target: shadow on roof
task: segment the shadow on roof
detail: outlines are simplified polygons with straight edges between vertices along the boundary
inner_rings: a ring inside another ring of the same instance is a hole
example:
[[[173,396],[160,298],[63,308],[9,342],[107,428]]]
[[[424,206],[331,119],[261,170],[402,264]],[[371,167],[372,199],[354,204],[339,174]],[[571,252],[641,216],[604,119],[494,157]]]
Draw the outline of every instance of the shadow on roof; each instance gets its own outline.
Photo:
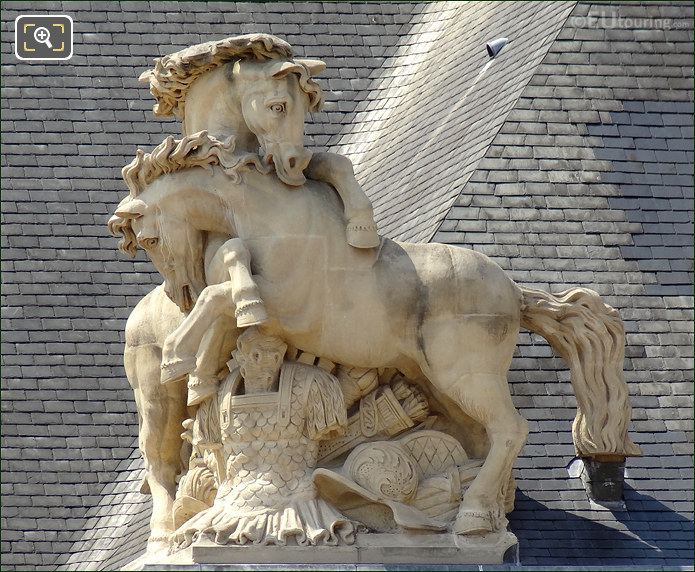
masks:
[[[675,566],[692,565],[693,522],[666,505],[647,495],[642,494],[627,485],[625,489],[626,510],[610,510],[598,506],[592,510],[560,509],[551,508],[517,490],[516,509],[510,516],[510,528],[519,538],[521,563],[527,565],[531,564],[560,566],[595,565],[664,565]]]

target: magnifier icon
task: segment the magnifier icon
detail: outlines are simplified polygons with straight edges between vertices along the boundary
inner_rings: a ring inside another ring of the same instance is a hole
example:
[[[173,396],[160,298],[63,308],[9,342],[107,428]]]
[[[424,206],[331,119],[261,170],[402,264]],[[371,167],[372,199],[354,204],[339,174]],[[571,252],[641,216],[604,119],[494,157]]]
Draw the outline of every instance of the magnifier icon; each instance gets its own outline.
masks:
[[[52,49],[52,45],[50,41],[50,33],[48,29],[44,27],[37,27],[33,34],[34,39],[39,43],[45,44],[48,48]]]

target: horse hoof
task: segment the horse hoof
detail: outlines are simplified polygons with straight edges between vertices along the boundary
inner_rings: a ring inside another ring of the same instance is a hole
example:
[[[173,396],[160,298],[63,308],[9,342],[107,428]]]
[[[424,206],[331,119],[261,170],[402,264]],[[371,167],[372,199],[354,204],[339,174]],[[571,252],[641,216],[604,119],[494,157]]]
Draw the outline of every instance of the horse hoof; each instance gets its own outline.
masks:
[[[370,226],[365,227],[349,225],[346,230],[346,236],[348,244],[356,248],[365,249],[378,247],[380,243],[380,238],[376,231],[376,227]]]
[[[453,532],[460,535],[476,535],[485,534],[493,531],[492,519],[489,512],[466,510],[459,512],[453,527]]]
[[[238,328],[248,327],[262,324],[268,320],[268,315],[262,301],[258,300],[259,301],[253,301],[238,307],[235,313]]]
[[[195,356],[176,360],[161,364],[161,383],[164,384],[170,383],[184,379],[187,375],[195,369],[196,365],[196,360]]]
[[[216,392],[218,388],[218,384],[217,380],[199,380],[193,376],[190,377],[188,385],[188,392],[187,405],[190,406],[196,405],[205,400]]]

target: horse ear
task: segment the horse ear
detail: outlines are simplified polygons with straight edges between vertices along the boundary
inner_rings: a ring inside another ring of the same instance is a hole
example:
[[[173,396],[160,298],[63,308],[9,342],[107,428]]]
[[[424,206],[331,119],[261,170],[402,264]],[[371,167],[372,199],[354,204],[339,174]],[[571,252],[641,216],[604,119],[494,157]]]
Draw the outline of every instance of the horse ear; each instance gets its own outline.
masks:
[[[270,66],[270,76],[276,79],[281,79],[290,73],[300,73],[302,70],[301,66],[295,62],[291,61],[281,61],[275,62]]]
[[[324,61],[313,59],[296,59],[295,61],[306,66],[309,71],[310,76],[313,77],[319,74],[325,70],[327,66]]]
[[[299,59],[292,61],[285,61],[275,62],[270,68],[270,76],[276,79],[280,79],[284,77],[289,73],[303,73],[305,69],[309,71],[309,75],[312,76],[316,75],[323,71],[326,67],[325,63],[319,60],[307,59]]]
[[[139,218],[145,214],[148,205],[143,201],[139,199],[132,199],[120,204],[115,211],[115,216],[117,216],[126,219],[135,219]]]

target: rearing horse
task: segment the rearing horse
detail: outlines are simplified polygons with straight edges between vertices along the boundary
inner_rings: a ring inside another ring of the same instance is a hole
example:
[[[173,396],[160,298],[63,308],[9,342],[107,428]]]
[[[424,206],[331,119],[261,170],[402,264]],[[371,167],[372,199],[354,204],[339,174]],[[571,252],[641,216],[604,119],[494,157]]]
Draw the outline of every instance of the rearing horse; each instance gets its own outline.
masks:
[[[231,139],[236,155],[223,154],[223,164],[228,173],[235,174],[249,164],[262,171],[272,167],[284,182],[299,186],[307,177],[328,182],[339,194],[343,203],[347,243],[358,248],[372,248],[379,243],[371,204],[355,180],[350,161],[340,156],[324,153],[312,154],[303,148],[303,119],[307,111],[318,109],[322,102],[321,88],[310,77],[326,66],[318,60],[291,60],[291,47],[281,39],[265,34],[249,34],[201,44],[156,60],[155,68],[143,74],[158,102],[154,109],[157,115],[175,115],[183,120],[185,135],[206,129],[219,139]],[[230,251],[229,232],[217,235],[207,234],[202,241],[181,239],[196,252],[190,255],[206,262],[190,269],[179,266],[167,274],[167,281],[143,298],[131,314],[126,326],[125,369],[136,398],[140,423],[139,442],[146,468],[142,491],[152,493],[153,503],[149,548],[156,550],[173,529],[172,507],[176,489],[176,477],[183,467],[179,452],[181,424],[186,417],[186,385],[179,382],[163,386],[159,384],[159,371],[165,338],[182,320],[207,282],[219,280],[215,273],[226,271],[216,263],[220,257],[235,260],[246,259],[243,244]],[[195,379],[208,389],[233,348],[237,333],[233,317],[230,324],[220,320],[207,335],[215,345],[201,352]],[[138,241],[134,236],[123,249],[133,256],[136,246],[146,249],[152,259],[157,257],[157,232],[144,228]],[[275,87],[272,96],[261,101],[256,96],[255,88],[260,84]],[[277,130],[273,120],[288,118],[295,129]],[[244,111],[255,110],[253,130],[247,126],[243,116]],[[112,230],[120,227],[118,216],[108,223]],[[170,264],[170,259],[154,260],[156,267]],[[264,157],[256,156],[261,143]]]
[[[414,379],[421,376],[485,428],[491,448],[478,476],[464,496],[454,528],[459,534],[485,532],[499,527],[503,513],[502,503],[513,462],[525,441],[528,426],[513,405],[506,378],[521,325],[545,336],[572,365],[572,379],[579,405],[575,426],[575,443],[580,454],[634,454],[637,450],[628,437],[629,408],[626,385],[621,377],[624,336],[621,319],[590,290],[576,289],[557,295],[518,287],[497,264],[476,251],[440,244],[407,244],[383,238],[379,248],[369,251],[353,249],[345,241],[342,209],[337,197],[321,183],[310,181],[296,191],[272,175],[250,170],[236,183],[217,165],[208,170],[188,168],[151,178],[144,174],[141,192],[120,206],[115,215],[129,224],[133,235],[147,239],[158,238],[143,235],[144,228],[174,229],[179,233],[225,233],[240,237],[250,250],[257,284],[272,320],[263,327],[299,349],[351,366],[396,368]],[[174,350],[165,360],[185,360],[200,340],[199,333],[228,311],[233,302],[214,284],[203,289],[193,309],[165,344]],[[179,266],[192,268],[201,263],[180,242],[161,236],[157,247]],[[173,268],[162,265],[159,269],[167,279]],[[185,137],[180,146],[189,146]]]
[[[171,527],[166,512],[173,496],[175,461],[157,458],[157,433],[174,437],[185,410],[185,396],[154,378],[163,344],[169,361],[190,357],[205,332],[221,314],[233,315],[233,302],[204,271],[213,250],[232,235],[241,238],[250,250],[257,280],[273,321],[264,326],[297,347],[351,366],[396,367],[413,378],[425,377],[435,388],[486,428],[491,447],[481,473],[465,495],[454,530],[460,533],[484,532],[499,526],[503,493],[514,460],[526,438],[526,424],[512,405],[506,378],[520,324],[545,336],[569,362],[579,407],[572,432],[579,455],[627,455],[640,453],[627,436],[630,410],[622,374],[624,331],[618,314],[590,290],[575,289],[556,295],[517,287],[490,259],[472,251],[444,245],[412,245],[383,239],[378,249],[358,250],[346,245],[351,199],[360,195],[349,161],[338,156],[314,156],[305,172],[336,187],[344,203],[324,184],[303,180],[301,169],[309,158],[301,146],[304,114],[311,106],[311,96],[298,68],[279,39],[255,34],[253,42],[261,43],[270,62],[257,57],[251,62],[211,58],[217,48],[191,55],[203,71],[180,88],[193,66],[187,60],[169,100],[153,87],[153,94],[184,120],[186,136],[165,158],[158,147],[156,177],[145,159],[132,199],[120,205],[111,227],[128,236],[131,247],[144,246],[166,280],[169,297],[191,314],[186,318],[164,298],[160,287],[147,297],[130,332],[149,332],[140,348],[154,348],[131,362],[140,364],[139,387],[169,403],[168,414],[148,418],[147,404],[138,403],[142,422],[150,427],[150,469],[159,475],[153,479],[167,491],[154,504],[163,509],[157,524],[165,532]],[[258,81],[244,102],[239,81],[244,68],[253,69]],[[194,129],[207,129],[220,139],[234,136],[234,158],[227,156],[230,145],[192,134]],[[270,157],[279,178],[266,172]],[[253,155],[259,141],[266,161]],[[164,345],[163,335],[180,324]],[[196,167],[202,165],[213,166],[211,174]],[[164,314],[160,320],[150,320],[156,312]],[[157,473],[163,462],[168,472]],[[319,64],[301,64],[307,70]],[[208,158],[199,156],[203,145]]]

